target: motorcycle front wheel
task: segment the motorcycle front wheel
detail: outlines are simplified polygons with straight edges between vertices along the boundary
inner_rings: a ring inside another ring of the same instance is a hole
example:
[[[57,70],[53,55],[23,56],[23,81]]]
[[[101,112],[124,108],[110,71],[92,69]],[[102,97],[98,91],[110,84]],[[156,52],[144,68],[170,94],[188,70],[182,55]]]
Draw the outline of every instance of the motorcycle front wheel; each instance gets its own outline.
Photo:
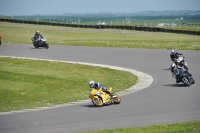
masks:
[[[191,84],[187,77],[182,77],[182,81],[185,85],[190,86]]]
[[[49,47],[49,46],[46,42],[45,47],[47,50]]]
[[[40,47],[35,43],[33,43],[33,46],[36,48]]]
[[[94,105],[98,107],[102,107],[103,106],[103,102],[101,98],[97,97],[93,97],[95,98],[92,98],[92,102]]]

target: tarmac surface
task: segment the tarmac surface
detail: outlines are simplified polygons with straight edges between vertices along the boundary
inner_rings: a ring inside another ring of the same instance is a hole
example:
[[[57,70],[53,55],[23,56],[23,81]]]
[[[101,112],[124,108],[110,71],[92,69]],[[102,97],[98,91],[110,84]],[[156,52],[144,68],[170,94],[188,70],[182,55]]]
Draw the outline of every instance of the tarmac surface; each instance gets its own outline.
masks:
[[[105,106],[100,108],[93,106],[92,102],[88,100],[75,102],[57,106],[52,108],[46,108],[20,111],[4,113],[0,113],[0,132],[3,133],[54,133],[58,132],[63,133],[79,132],[103,129],[109,129],[142,126],[146,126],[158,124],[182,122],[200,120],[200,73],[199,69],[200,63],[200,51],[180,50],[183,53],[187,60],[189,72],[192,73],[196,83],[188,87],[184,86],[182,83],[176,84],[175,80],[171,75],[169,68],[172,63],[169,56],[170,50],[139,49],[121,48],[78,47],[68,46],[52,46],[48,49],[43,48],[35,49],[32,45],[18,44],[2,44],[0,47],[0,56],[6,56],[36,59],[44,59],[54,61],[61,61],[74,62],[89,63],[89,65],[96,64],[104,67],[108,66],[118,69],[130,71],[140,77],[138,83],[135,88],[133,87],[126,91],[120,92],[122,102],[118,105]]]

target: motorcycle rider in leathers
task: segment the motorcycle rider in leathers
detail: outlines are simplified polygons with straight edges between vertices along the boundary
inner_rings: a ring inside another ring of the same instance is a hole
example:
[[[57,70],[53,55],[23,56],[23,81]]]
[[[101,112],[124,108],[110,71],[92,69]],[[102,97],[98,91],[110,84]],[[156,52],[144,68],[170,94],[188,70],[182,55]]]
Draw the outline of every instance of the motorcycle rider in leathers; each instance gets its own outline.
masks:
[[[98,90],[101,89],[102,89],[102,91],[108,94],[113,98],[116,96],[113,96],[111,92],[109,92],[107,88],[101,84],[97,82],[93,81],[89,81],[88,84],[90,88],[94,88]]]
[[[44,38],[43,37],[40,33],[41,32],[37,31],[36,32],[34,36],[34,39],[36,43],[37,46],[39,42],[39,40],[40,38]]]
[[[178,57],[182,55],[182,53],[178,53],[177,51],[173,50],[171,50],[171,52],[170,56],[172,61],[174,62],[174,60],[178,58]]]

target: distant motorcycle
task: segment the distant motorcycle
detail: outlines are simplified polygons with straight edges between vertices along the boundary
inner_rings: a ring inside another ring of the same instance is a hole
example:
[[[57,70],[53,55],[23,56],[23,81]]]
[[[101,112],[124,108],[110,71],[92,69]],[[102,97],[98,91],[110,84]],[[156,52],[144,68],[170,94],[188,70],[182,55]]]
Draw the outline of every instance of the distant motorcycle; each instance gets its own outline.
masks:
[[[2,35],[0,35],[0,46],[2,43],[2,39],[1,41]]]
[[[40,38],[36,41],[33,36],[31,39],[34,47],[36,48],[41,47],[45,47],[47,50],[49,47],[49,46],[45,37]]]
[[[171,68],[172,76],[177,80],[175,81],[179,81],[177,83],[181,82],[188,86],[190,86],[190,85],[195,83],[195,81],[192,76],[190,76],[186,69],[183,67],[176,67],[175,63],[172,63]]]

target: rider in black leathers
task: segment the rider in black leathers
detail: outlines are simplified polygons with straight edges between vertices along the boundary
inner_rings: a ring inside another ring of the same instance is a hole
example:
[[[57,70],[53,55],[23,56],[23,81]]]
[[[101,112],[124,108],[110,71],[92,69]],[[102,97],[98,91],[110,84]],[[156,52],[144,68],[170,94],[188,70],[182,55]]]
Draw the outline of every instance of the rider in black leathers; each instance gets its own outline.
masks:
[[[39,39],[44,37],[39,33],[41,32],[37,31],[36,32],[34,36],[34,39],[37,45],[38,45]]]

